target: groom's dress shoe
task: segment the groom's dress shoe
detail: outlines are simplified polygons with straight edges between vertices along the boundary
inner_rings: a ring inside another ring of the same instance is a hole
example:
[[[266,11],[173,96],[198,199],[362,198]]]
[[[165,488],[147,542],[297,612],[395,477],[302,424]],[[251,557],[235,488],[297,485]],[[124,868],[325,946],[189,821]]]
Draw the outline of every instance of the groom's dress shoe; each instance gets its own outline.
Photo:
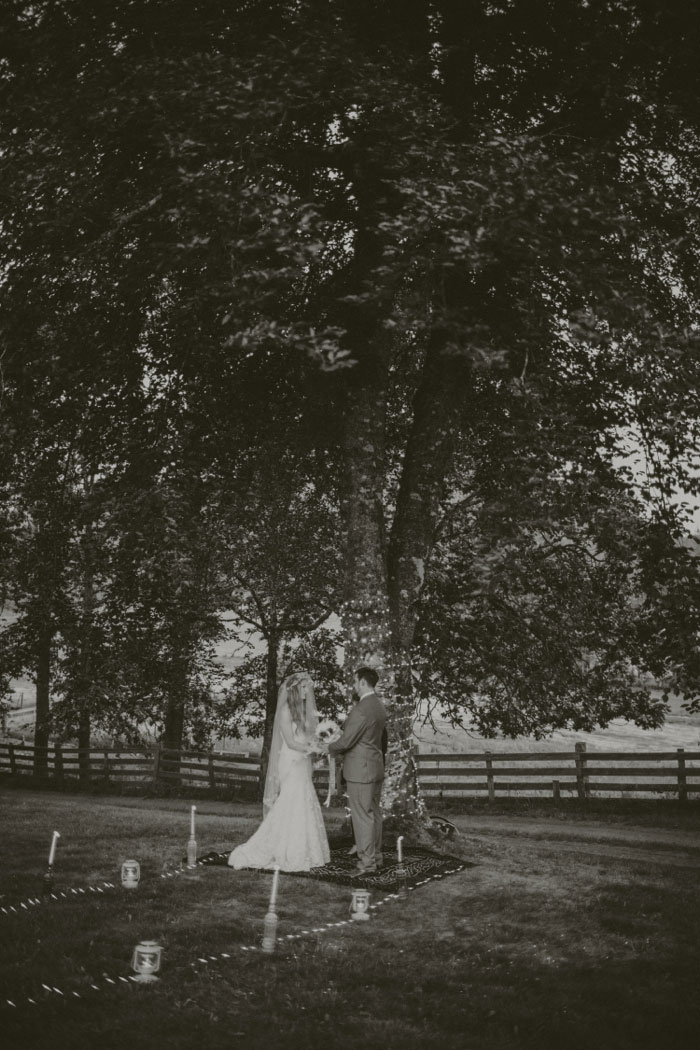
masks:
[[[351,856],[356,856],[358,851],[357,852],[357,847],[358,846],[354,845],[348,850],[348,855]]]

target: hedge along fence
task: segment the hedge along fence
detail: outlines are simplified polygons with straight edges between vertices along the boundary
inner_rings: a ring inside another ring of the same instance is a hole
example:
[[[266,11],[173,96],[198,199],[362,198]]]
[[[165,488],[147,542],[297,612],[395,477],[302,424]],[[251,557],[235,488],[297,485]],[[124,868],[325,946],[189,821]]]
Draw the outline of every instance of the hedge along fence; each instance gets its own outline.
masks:
[[[514,797],[589,797],[670,796],[683,801],[700,794],[700,751],[642,752],[588,752],[584,744],[577,744],[574,751],[520,753],[416,754],[419,783],[424,797],[441,799]],[[187,788],[215,791],[226,789],[255,791],[260,779],[260,758],[240,754],[166,750],[157,745],[143,748],[92,748],[83,750],[58,744],[48,747],[46,778],[54,782],[104,782],[136,786]],[[0,774],[20,778],[34,775],[36,749],[27,745],[0,742]],[[329,774],[326,767],[314,771],[314,782],[320,794],[326,795]]]

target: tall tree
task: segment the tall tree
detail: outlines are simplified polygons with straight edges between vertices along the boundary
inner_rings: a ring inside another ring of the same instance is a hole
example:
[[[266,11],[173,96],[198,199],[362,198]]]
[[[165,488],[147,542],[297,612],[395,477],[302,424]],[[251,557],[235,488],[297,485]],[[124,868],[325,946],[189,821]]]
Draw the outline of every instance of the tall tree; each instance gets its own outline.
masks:
[[[313,419],[315,454],[330,450],[341,462],[347,663],[370,659],[382,670],[392,714],[392,756],[386,802],[405,817],[421,810],[410,752],[412,657],[422,593],[430,585],[437,526],[453,479],[454,451],[496,425],[479,389],[485,375],[505,412],[518,414],[513,390],[552,448],[540,461],[526,460],[545,492],[563,466],[596,463],[599,479],[614,469],[624,429],[637,428],[655,454],[659,530],[668,538],[675,528],[669,485],[692,478],[682,464],[697,435],[697,105],[690,79],[696,48],[681,5],[618,0],[602,7],[582,0],[488,4],[480,0],[335,0],[228,5],[157,0],[84,14],[78,0],[64,0],[48,9],[17,3],[9,36],[23,60],[9,63],[3,161],[18,201],[6,226],[7,251],[16,260],[5,281],[6,299],[26,325],[33,319],[19,308],[47,270],[57,281],[65,255],[103,274],[142,333],[144,307],[157,322],[145,357],[151,377],[175,377],[205,458],[219,464],[229,435],[249,449],[260,436],[260,419],[283,432],[293,418]],[[98,368],[65,346],[59,358],[66,378],[83,371],[89,383],[118,360],[108,344]],[[289,384],[302,355],[319,365],[318,376]],[[22,324],[14,325],[10,363],[16,369]],[[145,361],[138,338],[130,338],[131,360]],[[50,76],[52,122],[43,120]],[[38,165],[41,157],[40,186],[27,177]],[[40,218],[25,206],[39,195]],[[608,498],[603,483],[589,498]]]

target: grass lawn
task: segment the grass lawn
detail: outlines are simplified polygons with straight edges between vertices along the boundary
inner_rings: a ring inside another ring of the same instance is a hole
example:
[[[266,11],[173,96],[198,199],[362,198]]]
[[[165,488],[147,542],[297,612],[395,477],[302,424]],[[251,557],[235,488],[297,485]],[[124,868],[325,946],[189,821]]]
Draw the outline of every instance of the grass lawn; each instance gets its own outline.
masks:
[[[197,880],[159,878],[164,866],[177,864],[187,843],[189,810],[188,800],[85,797],[7,788],[0,790],[4,829],[0,870],[0,905],[37,896],[54,827],[61,832],[56,859],[57,889],[117,882],[119,863],[131,856],[142,862],[140,889],[76,895],[1,917],[0,1044],[7,1050],[95,1050],[259,1048],[382,1048],[400,1050],[509,1050],[521,1047],[558,1050],[668,1050],[696,1045],[700,1021],[700,842],[693,844],[699,825],[697,806],[641,809],[639,823],[629,806],[617,821],[611,811],[541,812],[480,810],[452,817],[463,832],[452,849],[477,866],[415,890],[406,900],[378,907],[370,920],[283,942],[273,955],[241,951],[241,946],[259,945],[271,876],[212,867]],[[349,888],[282,875],[278,895],[279,935],[349,918]],[[248,836],[258,823],[257,806],[199,801],[197,825],[200,852],[227,848]],[[128,976],[133,948],[143,938],[157,939],[164,947],[161,980],[153,986],[105,985],[104,976]],[[232,957],[205,965],[195,960],[224,952]],[[42,983],[60,988],[68,997],[43,993]],[[329,814],[329,829],[340,828],[342,813]]]

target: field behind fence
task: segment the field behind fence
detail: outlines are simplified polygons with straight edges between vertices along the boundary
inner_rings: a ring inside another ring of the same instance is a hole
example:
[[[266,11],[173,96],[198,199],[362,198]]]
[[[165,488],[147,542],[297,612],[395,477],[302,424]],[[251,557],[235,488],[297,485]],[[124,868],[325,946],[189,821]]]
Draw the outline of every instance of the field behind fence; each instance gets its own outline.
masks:
[[[576,798],[605,797],[669,797],[683,801],[700,794],[700,752],[681,749],[665,752],[592,752],[579,743],[573,751],[521,753],[476,752],[463,754],[415,754],[420,787],[427,799],[530,797]],[[104,782],[134,788],[173,787],[212,791],[254,791],[260,776],[259,757],[225,752],[168,751],[160,746],[80,749],[59,744],[50,746],[43,754],[30,745],[0,743],[0,776],[16,779],[42,777],[59,784]],[[328,789],[328,770],[324,767],[314,771],[314,781],[320,794]]]

